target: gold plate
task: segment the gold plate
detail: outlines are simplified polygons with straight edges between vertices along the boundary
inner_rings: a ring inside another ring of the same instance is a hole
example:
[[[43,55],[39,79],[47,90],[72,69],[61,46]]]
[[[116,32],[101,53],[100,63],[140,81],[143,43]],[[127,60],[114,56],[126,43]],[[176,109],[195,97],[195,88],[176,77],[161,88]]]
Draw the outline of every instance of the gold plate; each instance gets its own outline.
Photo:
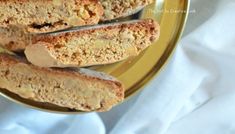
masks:
[[[118,78],[125,86],[126,90],[125,95],[125,100],[142,89],[152,79],[158,74],[167,62],[176,47],[179,40],[181,36],[186,22],[190,4],[189,0],[156,0],[154,4],[150,5],[144,9],[142,13],[140,18],[152,18],[158,21],[161,27],[161,33],[159,41],[155,42],[152,46],[138,56],[125,61],[110,65],[101,66],[93,67],[92,69],[108,73]],[[1,90],[1,95],[13,101],[30,107],[36,109],[49,112],[72,114],[84,113],[84,112],[68,109],[45,103],[36,102],[20,98],[19,96],[11,93],[6,90]]]

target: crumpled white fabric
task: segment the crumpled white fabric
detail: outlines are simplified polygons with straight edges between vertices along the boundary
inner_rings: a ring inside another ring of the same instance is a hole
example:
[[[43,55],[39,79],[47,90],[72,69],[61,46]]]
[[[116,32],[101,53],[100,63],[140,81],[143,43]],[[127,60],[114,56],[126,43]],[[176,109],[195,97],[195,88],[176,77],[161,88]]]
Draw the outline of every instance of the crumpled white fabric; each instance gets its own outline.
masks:
[[[104,134],[105,132],[104,125],[100,118],[99,118],[97,114],[93,113],[88,114],[84,115],[69,115],[71,116],[65,115],[55,114],[38,111],[23,107],[6,100],[7,99],[1,98],[0,101],[0,134],[71,134],[78,133],[78,132],[82,134]]]
[[[168,65],[160,75],[148,85],[142,93],[121,105],[108,112],[99,114],[93,113],[82,115],[61,115],[48,113],[37,111],[14,104],[1,97],[0,100],[0,134],[71,134],[75,133],[88,134],[103,134],[107,133],[114,134],[205,134],[235,134],[235,61],[235,0],[192,0],[191,5],[191,9],[196,11],[196,13],[191,13],[188,22],[185,33],[172,59]]]

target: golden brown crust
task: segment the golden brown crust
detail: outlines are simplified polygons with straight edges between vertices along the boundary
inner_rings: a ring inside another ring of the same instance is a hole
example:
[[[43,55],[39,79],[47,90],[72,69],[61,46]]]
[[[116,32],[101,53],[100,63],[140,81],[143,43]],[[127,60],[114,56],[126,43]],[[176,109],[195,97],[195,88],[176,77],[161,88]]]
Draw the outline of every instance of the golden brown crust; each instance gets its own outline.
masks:
[[[7,89],[12,92],[15,93],[24,98],[31,99],[35,101],[52,103],[64,107],[85,111],[105,111],[110,109],[114,105],[115,105],[124,99],[124,89],[122,84],[114,78],[103,73],[99,73],[94,71],[83,69],[58,69],[42,68],[34,66],[29,64],[25,61],[15,56],[9,56],[11,55],[0,53],[0,87]]]
[[[158,39],[160,33],[159,31],[160,29],[158,24],[154,20],[149,19],[145,20],[139,20],[128,22],[119,23],[104,25],[95,26],[82,29],[59,33],[36,36],[32,38],[32,45],[27,46],[25,52],[27,59],[32,63],[38,66],[47,67],[63,67],[78,66],[82,67],[87,66],[97,65],[114,63],[128,58],[137,55],[142,51],[152,44],[152,42]]]
[[[75,26],[88,25],[97,24],[101,17],[103,13],[103,8],[101,4],[100,4],[98,0],[65,0],[67,1],[59,0],[45,0],[41,1],[35,0],[9,0],[11,1],[5,0],[0,0],[0,12],[5,12],[0,17],[0,27],[7,27],[10,25],[24,25],[29,32],[38,33],[48,32],[55,31]]]
[[[160,30],[158,23],[151,19],[146,19],[144,20],[139,20],[121,23],[111,24],[106,25],[92,26],[84,29],[65,32],[58,33],[52,34],[43,35],[35,36],[32,39],[32,44],[34,44],[38,42],[46,42],[52,44],[57,44],[55,43],[64,40],[68,40],[72,37],[79,37],[85,35],[87,35],[100,31],[106,32],[105,31],[113,30],[127,29],[131,31],[138,31],[142,28],[145,28],[147,31],[148,29],[147,34],[152,35],[153,41],[154,39],[159,37],[160,33],[158,30]]]

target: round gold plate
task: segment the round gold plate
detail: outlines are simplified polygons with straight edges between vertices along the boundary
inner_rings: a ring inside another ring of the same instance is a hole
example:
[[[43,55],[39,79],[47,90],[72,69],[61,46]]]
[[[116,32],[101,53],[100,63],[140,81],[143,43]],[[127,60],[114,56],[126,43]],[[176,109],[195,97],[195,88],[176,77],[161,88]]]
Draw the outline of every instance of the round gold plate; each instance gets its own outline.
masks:
[[[161,32],[159,40],[155,42],[152,46],[142,53],[137,57],[134,57],[125,61],[110,65],[101,66],[93,67],[93,69],[107,73],[118,78],[125,86],[126,90],[125,95],[125,100],[139,91],[152,79],[159,73],[166,63],[171,56],[181,36],[186,22],[190,4],[189,0],[156,0],[154,4],[150,5],[144,9],[142,13],[140,18],[150,18],[154,19],[158,21],[161,27]],[[84,113],[84,112],[68,109],[45,103],[36,102],[29,100],[23,99],[17,95],[11,93],[6,90],[1,89],[1,95],[13,101],[30,107],[36,109],[49,112],[72,114]]]

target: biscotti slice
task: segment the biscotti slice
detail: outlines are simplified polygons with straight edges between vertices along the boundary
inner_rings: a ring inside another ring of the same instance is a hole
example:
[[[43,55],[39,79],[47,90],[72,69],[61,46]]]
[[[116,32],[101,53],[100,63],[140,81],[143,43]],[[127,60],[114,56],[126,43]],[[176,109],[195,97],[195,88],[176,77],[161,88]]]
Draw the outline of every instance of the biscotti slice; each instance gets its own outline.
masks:
[[[17,57],[6,54],[0,53],[0,87],[8,90],[24,98],[29,99],[40,102],[45,102],[68,108],[85,111],[106,111],[123,100],[124,96],[124,89],[122,85],[119,81],[112,77],[103,73],[101,73],[85,69],[58,69],[42,68],[31,65],[21,59]]]
[[[142,9],[146,6],[154,2],[152,1],[154,0],[100,0],[104,9],[104,14],[102,18],[103,21],[108,20],[117,19],[115,18],[125,17],[133,14],[136,13]]]
[[[7,27],[10,25],[16,25],[16,26],[20,25],[25,26],[27,31],[35,33],[39,33],[55,31],[70,27],[76,26],[87,25],[97,24],[103,14],[103,8],[98,0],[0,0],[0,27]]]
[[[145,20],[139,20],[128,22],[116,23],[112,24],[95,26],[68,32],[63,32],[54,34],[50,34],[32,37],[32,44],[26,47],[25,53],[28,60],[35,65],[43,67],[80,67],[96,65],[107,64],[114,63],[128,58],[132,56],[136,56],[142,51],[152,44],[159,36],[159,25],[154,21],[150,19]]]

